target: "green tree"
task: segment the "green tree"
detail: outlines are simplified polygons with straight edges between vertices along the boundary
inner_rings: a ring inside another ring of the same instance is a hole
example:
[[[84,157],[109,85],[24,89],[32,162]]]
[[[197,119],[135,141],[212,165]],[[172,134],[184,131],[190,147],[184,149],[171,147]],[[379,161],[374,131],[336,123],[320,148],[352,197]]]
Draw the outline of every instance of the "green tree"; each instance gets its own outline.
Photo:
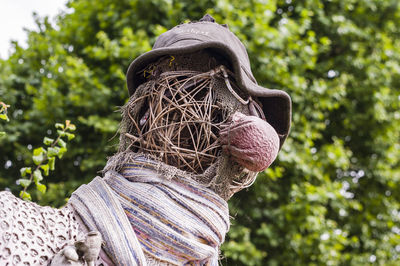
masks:
[[[14,184],[22,165],[32,164],[26,150],[40,145],[44,128],[50,131],[55,122],[70,119],[76,123],[78,130],[75,142],[48,182],[48,194],[37,196],[41,203],[59,207],[76,187],[92,179],[113,152],[118,141],[114,136],[118,127],[119,115],[116,111],[127,99],[124,74],[130,62],[138,55],[150,49],[155,37],[167,29],[188,19],[197,20],[208,11],[220,23],[227,23],[231,29],[247,46],[255,75],[259,83],[267,87],[286,90],[293,99],[293,123],[291,133],[276,161],[271,168],[260,174],[255,184],[250,188],[237,194],[230,202],[233,225],[224,245],[222,263],[228,265],[365,265],[371,263],[382,265],[397,265],[400,261],[400,160],[400,10],[398,0],[333,0],[329,1],[315,0],[232,0],[183,1],[165,0],[108,0],[102,1],[70,0],[67,12],[59,15],[55,27],[45,18],[36,18],[38,30],[29,32],[28,49],[14,43],[15,50],[8,60],[0,60],[0,98],[13,107],[12,119],[3,126],[8,135],[0,139],[0,171],[0,187],[16,189]]]

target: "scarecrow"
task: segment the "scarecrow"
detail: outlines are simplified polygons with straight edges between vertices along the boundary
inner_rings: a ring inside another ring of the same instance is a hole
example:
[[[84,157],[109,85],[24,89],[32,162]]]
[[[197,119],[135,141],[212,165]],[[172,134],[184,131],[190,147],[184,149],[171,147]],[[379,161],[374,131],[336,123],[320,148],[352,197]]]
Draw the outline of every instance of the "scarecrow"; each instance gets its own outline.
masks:
[[[101,178],[97,177],[91,182],[78,188],[72,195],[66,207],[59,209],[38,206],[18,199],[6,192],[0,193],[0,225],[2,237],[0,244],[0,263],[58,265],[218,265],[219,250],[230,225],[227,201],[234,193],[253,184],[258,172],[264,170],[273,162],[287,135],[290,127],[291,105],[290,97],[283,91],[264,88],[258,85],[252,74],[246,49],[236,36],[224,25],[217,24],[211,16],[206,15],[199,21],[179,25],[159,36],[152,50],[140,56],[130,64],[127,74],[127,83],[130,99],[122,109],[119,151],[109,159]]]

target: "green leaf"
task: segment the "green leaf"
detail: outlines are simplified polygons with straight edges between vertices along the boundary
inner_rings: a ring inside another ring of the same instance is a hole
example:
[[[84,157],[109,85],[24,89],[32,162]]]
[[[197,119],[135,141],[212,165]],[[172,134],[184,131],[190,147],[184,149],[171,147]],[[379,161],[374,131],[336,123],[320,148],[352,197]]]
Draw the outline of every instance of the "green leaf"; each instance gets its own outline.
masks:
[[[43,148],[43,147],[40,147],[35,149],[34,148],[33,155],[36,156],[40,155],[46,152],[45,151]]]
[[[63,147],[59,149],[59,151],[58,155],[59,159],[61,159],[65,153],[66,151],[67,153],[67,148]]]
[[[51,171],[52,169],[52,172],[55,168],[55,157],[50,157],[48,161],[48,165]]]
[[[43,180],[42,172],[38,169],[34,171],[33,176],[34,182],[37,183]]]
[[[32,158],[35,164],[38,165],[42,163],[44,159],[44,154],[47,152],[41,147],[34,149]]]
[[[76,126],[73,124],[69,124],[68,129],[68,130],[73,131],[77,130],[76,129]]]
[[[22,198],[22,199],[27,201],[31,201],[31,196],[28,192],[20,191],[20,195],[19,193],[20,198]]]
[[[47,188],[46,187],[45,185],[40,183],[36,183],[36,187],[38,190],[39,191],[43,194],[45,193]]]
[[[21,176],[24,177],[28,174],[31,174],[32,171],[30,167],[23,167],[25,168],[21,168],[20,171]]]
[[[64,129],[64,124],[58,123],[56,123],[55,126],[57,129]]]
[[[0,114],[0,119],[4,120],[9,121],[8,116],[5,114]]]
[[[57,130],[57,133],[60,137],[64,137],[66,134],[67,133],[61,130]]]
[[[54,157],[58,155],[60,150],[60,148],[58,147],[49,147],[47,150],[47,154],[48,158]]]
[[[44,137],[43,142],[45,145],[50,146],[53,142],[55,140],[47,137]]]
[[[60,138],[61,139],[59,139],[57,144],[61,147],[65,148],[66,146],[66,142],[64,141]]]
[[[49,168],[50,170],[49,164],[43,164],[45,165],[41,165],[40,168],[43,169],[44,173],[42,173],[46,176],[50,175],[49,174]]]
[[[71,133],[66,133],[67,136],[69,141],[75,138],[75,135]]]
[[[22,187],[26,188],[31,184],[31,180],[25,179],[18,179],[16,182],[17,184],[22,186]]]
[[[34,160],[35,165],[39,165],[43,162],[44,158],[43,154],[39,154],[41,155],[32,156],[33,162]]]
[[[2,137],[6,135],[6,133],[2,131],[0,131],[0,137]]]

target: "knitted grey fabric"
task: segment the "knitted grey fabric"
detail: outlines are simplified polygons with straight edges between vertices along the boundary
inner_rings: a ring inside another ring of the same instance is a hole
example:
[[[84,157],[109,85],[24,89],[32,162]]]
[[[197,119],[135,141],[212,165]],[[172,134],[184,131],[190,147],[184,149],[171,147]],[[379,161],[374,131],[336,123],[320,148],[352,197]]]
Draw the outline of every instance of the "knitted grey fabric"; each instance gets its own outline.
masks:
[[[79,231],[79,226],[70,210],[66,208],[56,209],[49,207],[43,207],[31,202],[24,201],[16,197],[9,192],[4,191],[0,193],[0,265],[47,265],[53,256],[63,248],[68,242],[72,243],[81,238],[83,238],[83,234]]]

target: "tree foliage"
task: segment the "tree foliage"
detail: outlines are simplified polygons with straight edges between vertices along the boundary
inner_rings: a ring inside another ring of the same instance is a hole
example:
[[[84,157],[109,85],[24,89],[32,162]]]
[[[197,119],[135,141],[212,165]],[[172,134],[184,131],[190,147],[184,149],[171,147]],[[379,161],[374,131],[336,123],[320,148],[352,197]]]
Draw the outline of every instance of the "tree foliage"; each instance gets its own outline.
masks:
[[[10,122],[1,125],[7,133],[0,141],[0,187],[15,189],[15,180],[22,165],[31,163],[26,149],[40,145],[44,128],[51,135],[51,125],[69,118],[76,123],[78,129],[75,143],[57,169],[53,179],[47,181],[48,193],[38,196],[41,203],[60,206],[76,187],[92,179],[113,153],[118,140],[114,137],[120,116],[116,111],[127,99],[124,74],[131,60],[150,49],[155,37],[167,29],[188,19],[197,20],[208,11],[220,23],[227,23],[231,29],[247,46],[256,79],[264,86],[287,91],[293,99],[293,121],[291,133],[273,166],[261,174],[251,188],[236,195],[230,202],[233,225],[224,245],[222,263],[228,265],[365,265],[369,263],[394,266],[400,262],[400,140],[400,8],[397,0],[332,0],[328,1],[316,0],[209,0],[205,1],[143,0],[70,0],[67,12],[59,15],[55,26],[46,18],[37,18],[38,30],[29,32],[28,49],[14,43],[15,50],[7,60],[0,61],[0,99],[12,106]]]
[[[9,120],[8,116],[7,115],[7,110],[10,106],[0,101],[0,122],[1,120],[5,121],[4,120],[8,122]],[[4,131],[0,131],[0,138],[4,136],[5,136],[6,133]]]

